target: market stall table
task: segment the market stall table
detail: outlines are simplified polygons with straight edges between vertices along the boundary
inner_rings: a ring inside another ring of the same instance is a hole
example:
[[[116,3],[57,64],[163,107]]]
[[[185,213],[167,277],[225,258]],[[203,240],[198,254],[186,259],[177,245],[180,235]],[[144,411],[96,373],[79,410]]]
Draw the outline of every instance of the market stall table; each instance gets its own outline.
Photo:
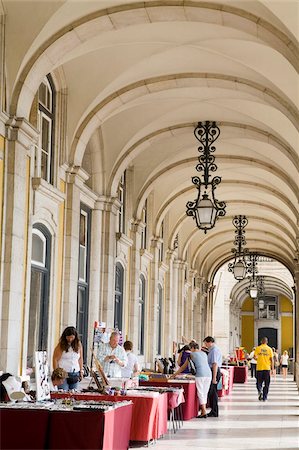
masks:
[[[12,407],[4,407],[0,409],[1,425],[1,449],[61,449],[86,450],[90,449],[105,450],[127,450],[129,446],[129,436],[133,406],[131,402],[117,408],[104,411],[94,409],[83,411],[68,409],[42,409],[37,406],[24,404]]]
[[[225,395],[229,395],[233,389],[234,377],[234,366],[226,366],[225,369],[229,371],[228,388],[225,393],[227,394]]]
[[[140,381],[140,386],[146,386],[181,387],[184,389],[184,395],[185,401],[182,405],[183,420],[189,420],[198,416],[199,403],[197,395],[196,388],[195,380],[177,380],[173,379],[169,380],[162,380],[154,379],[152,380],[144,381]]]
[[[42,449],[46,448],[46,442],[48,425],[49,413],[48,409],[21,409],[4,407],[0,407],[0,447],[2,450],[9,449]]]
[[[53,450],[62,449],[82,450],[80,449],[126,450],[129,445],[129,436],[132,414],[132,409],[133,405],[129,404],[118,408],[114,410],[102,411],[95,410],[85,411],[50,411],[49,441],[48,448]]]
[[[150,441],[158,438],[167,433],[167,404],[168,400],[167,393],[154,395],[141,395],[130,393],[130,395],[122,396],[104,395],[96,393],[76,393],[58,392],[56,393],[51,393],[51,398],[66,398],[70,397],[79,400],[90,400],[99,401],[104,400],[116,402],[126,400],[132,400],[133,406],[132,419],[130,433],[130,441]]]
[[[234,383],[246,383],[248,378],[248,367],[246,366],[234,366]]]

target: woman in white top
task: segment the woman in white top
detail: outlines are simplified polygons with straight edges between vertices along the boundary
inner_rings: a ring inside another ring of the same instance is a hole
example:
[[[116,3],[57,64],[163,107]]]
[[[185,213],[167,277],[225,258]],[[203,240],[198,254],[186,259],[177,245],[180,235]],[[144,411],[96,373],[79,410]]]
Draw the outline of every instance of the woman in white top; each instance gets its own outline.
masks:
[[[287,376],[288,366],[288,358],[289,360],[288,352],[285,350],[282,355],[281,357],[280,364],[281,362],[282,372],[283,377],[285,380]]]
[[[71,326],[64,330],[60,338],[59,342],[54,351],[53,358],[53,369],[60,368],[64,369],[68,375],[63,384],[59,386],[59,389],[66,390],[70,390],[77,389],[79,381],[83,378],[83,351],[81,342],[79,340],[77,330]]]
[[[139,371],[139,369],[138,360],[136,355],[132,353],[133,347],[133,343],[130,341],[126,341],[123,345],[127,355],[128,362],[126,366],[126,367],[121,368],[121,376],[124,378],[130,378],[138,375]]]
[[[255,377],[256,379],[256,370],[257,362],[255,358],[254,359],[254,355],[256,347],[253,347],[252,352],[250,354],[248,358],[250,362],[251,376],[251,378]]]

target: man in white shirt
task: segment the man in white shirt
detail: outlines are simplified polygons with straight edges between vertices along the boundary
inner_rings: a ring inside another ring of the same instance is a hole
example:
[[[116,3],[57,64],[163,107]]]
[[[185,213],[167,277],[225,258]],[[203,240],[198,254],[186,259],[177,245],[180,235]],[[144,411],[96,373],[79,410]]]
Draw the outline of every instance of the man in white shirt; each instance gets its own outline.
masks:
[[[139,370],[138,359],[136,355],[132,353],[133,347],[133,343],[130,341],[126,341],[124,344],[124,348],[126,352],[128,360],[127,366],[121,369],[121,373],[123,378],[130,378],[138,375]]]
[[[122,377],[121,368],[126,366],[128,361],[126,353],[123,347],[119,346],[120,334],[116,331],[111,333],[110,338],[108,343],[100,343],[98,349],[98,359],[103,368],[104,373],[108,377]]]

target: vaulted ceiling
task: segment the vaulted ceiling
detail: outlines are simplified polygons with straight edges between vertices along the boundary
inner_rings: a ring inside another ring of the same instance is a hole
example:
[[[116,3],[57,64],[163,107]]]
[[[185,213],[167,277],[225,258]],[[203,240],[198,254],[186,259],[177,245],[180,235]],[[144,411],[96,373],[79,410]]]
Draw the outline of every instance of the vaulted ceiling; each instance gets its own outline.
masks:
[[[135,207],[134,216],[140,218],[144,201],[151,192],[155,198],[153,220],[157,236],[161,222],[167,213],[171,230],[168,246],[172,247],[174,238],[178,232],[182,259],[188,253],[194,267],[208,274],[230,256],[233,238],[232,217],[237,214],[246,215],[249,221],[246,234],[247,248],[276,258],[292,270],[299,248],[299,190],[298,101],[299,97],[298,68],[298,29],[299,7],[297,2],[286,0],[237,1],[215,0],[135,1],[114,0],[100,1],[24,1],[2,0],[4,11],[7,15],[7,84],[10,113],[28,118],[33,98],[44,75],[55,72],[62,88],[67,88],[67,161],[69,165],[82,166],[90,173],[90,185],[98,194],[115,195],[118,182],[123,170],[132,166],[134,175],[133,203]],[[196,229],[194,221],[185,214],[187,201],[196,199],[195,189],[191,182],[198,156],[197,143],[193,131],[197,121],[216,120],[222,133],[216,143],[216,162],[222,181],[217,188],[217,198],[227,203],[227,213],[207,235]]]

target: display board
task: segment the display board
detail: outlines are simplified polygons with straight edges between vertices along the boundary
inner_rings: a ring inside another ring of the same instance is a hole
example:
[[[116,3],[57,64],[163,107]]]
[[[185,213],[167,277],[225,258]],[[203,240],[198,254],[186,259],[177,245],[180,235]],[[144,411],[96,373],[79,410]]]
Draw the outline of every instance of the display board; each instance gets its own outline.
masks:
[[[48,379],[49,368],[48,364],[47,351],[36,351],[35,354],[35,367],[36,389],[36,400],[39,401],[47,399],[50,399],[50,389]]]

